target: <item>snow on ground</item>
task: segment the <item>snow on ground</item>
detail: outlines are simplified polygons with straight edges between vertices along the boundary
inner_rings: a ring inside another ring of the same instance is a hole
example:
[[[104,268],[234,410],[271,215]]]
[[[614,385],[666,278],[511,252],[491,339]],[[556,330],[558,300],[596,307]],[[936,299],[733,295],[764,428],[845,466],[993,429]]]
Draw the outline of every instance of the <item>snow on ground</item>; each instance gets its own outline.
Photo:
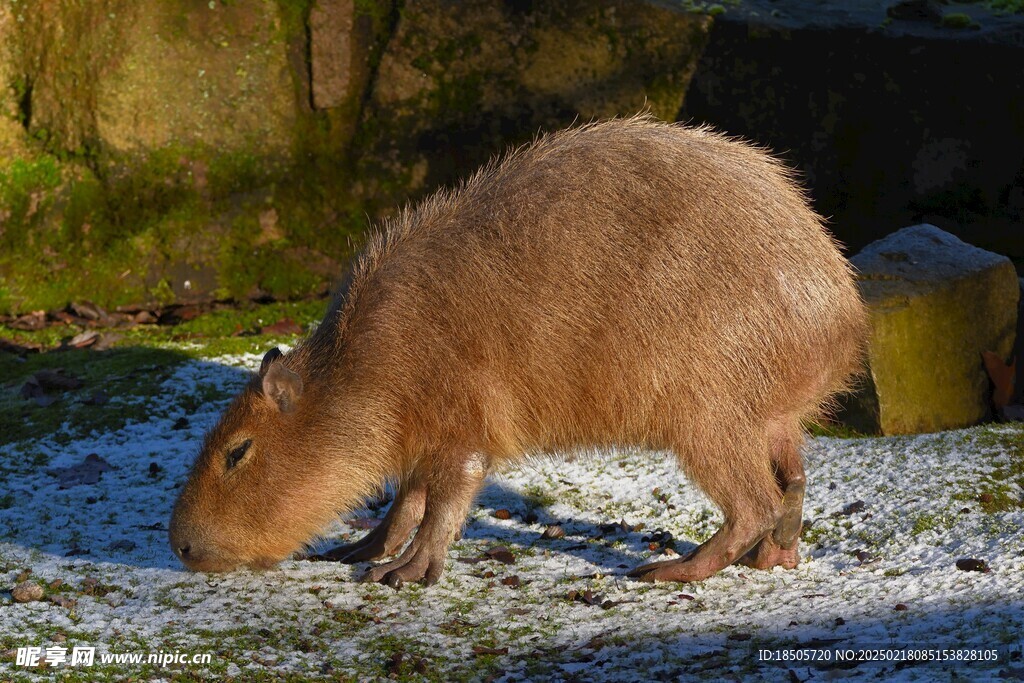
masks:
[[[1024,536],[1019,473],[1024,452],[1024,427],[993,426],[919,437],[811,441],[806,455],[809,483],[801,567],[763,572],[734,566],[698,584],[643,584],[623,578],[626,570],[664,551],[648,544],[657,530],[672,533],[676,552],[685,552],[713,532],[721,518],[704,497],[683,480],[665,454],[613,451],[567,461],[541,460],[491,478],[438,586],[394,589],[355,581],[367,566],[289,560],[273,571],[207,575],[186,573],[166,544],[166,527],[176,492],[208,428],[259,356],[180,363],[147,406],[148,420],[72,439],[60,435],[1,446],[0,508],[0,680],[34,680],[48,672],[16,665],[16,648],[94,646],[98,653],[211,653],[210,664],[102,664],[53,667],[65,681],[107,678],[202,680],[212,677],[353,680],[690,680],[1024,680]],[[886,648],[997,650],[998,662],[836,662],[837,653]],[[60,489],[51,469],[77,465],[94,452],[114,467],[96,482]],[[46,587],[46,601],[14,603],[10,589],[25,579]],[[476,559],[499,544],[511,549],[515,563]],[[330,535],[341,542],[365,533],[339,521]],[[990,572],[958,570],[957,559],[984,559]],[[545,525],[558,523],[567,533],[561,540],[541,538]],[[782,663],[759,661],[762,649],[790,658]],[[511,519],[496,519],[497,509],[510,510]]]

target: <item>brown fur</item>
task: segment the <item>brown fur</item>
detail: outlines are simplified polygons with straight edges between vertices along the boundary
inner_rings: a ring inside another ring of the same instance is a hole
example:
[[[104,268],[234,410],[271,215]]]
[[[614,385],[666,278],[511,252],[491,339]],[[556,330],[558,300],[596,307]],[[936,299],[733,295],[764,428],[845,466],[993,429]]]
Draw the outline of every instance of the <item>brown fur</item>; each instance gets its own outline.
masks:
[[[803,484],[801,424],[846,384],[861,355],[867,319],[848,265],[784,166],[757,148],[709,131],[636,118],[597,123],[550,135],[485,167],[455,191],[442,191],[392,220],[369,243],[318,329],[294,351],[266,363],[292,372],[270,379],[265,369],[232,405],[209,436],[174,512],[170,535],[175,548],[190,547],[187,566],[215,571],[243,564],[266,566],[285,557],[388,480],[399,483],[400,493],[385,524],[362,541],[333,552],[341,560],[371,559],[397,551],[417,524],[417,536],[398,560],[369,571],[371,581],[437,580],[448,544],[457,534],[486,470],[510,465],[531,454],[619,444],[674,450],[684,470],[726,514],[724,529],[689,558],[640,568],[643,579],[698,579],[740,558],[756,566],[794,566]],[[225,453],[247,438],[253,442],[241,464],[225,476]],[[302,384],[287,411],[268,395],[293,389],[291,377]]]

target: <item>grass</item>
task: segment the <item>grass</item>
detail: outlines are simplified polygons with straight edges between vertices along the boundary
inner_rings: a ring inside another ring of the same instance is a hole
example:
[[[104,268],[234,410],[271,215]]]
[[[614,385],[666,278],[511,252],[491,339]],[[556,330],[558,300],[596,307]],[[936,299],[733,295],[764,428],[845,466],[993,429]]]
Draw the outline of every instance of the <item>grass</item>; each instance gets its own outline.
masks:
[[[325,301],[311,300],[212,311],[173,327],[148,325],[125,329],[97,329],[104,334],[118,335],[110,349],[98,351],[87,349],[56,350],[58,346],[86,328],[69,325],[24,332],[0,324],[0,337],[22,344],[39,344],[51,350],[19,357],[9,353],[0,353],[0,417],[6,428],[0,434],[0,444],[17,442],[53,434],[59,443],[67,443],[89,432],[116,430],[131,421],[143,421],[152,417],[152,399],[165,389],[161,384],[171,377],[176,367],[185,361],[217,355],[262,352],[279,343],[294,343],[296,337],[257,334],[257,329],[288,317],[305,328],[318,321],[326,306]],[[49,392],[58,399],[52,405],[42,406],[21,396],[21,390],[27,380],[41,370],[64,370],[82,380],[81,388],[59,393]],[[201,383],[194,388],[185,406],[166,405],[167,411],[195,408],[195,404],[227,398],[217,386]],[[103,392],[111,401],[101,405],[85,403],[97,392]],[[25,466],[38,466],[46,463],[34,462]],[[236,336],[241,331],[249,336]]]

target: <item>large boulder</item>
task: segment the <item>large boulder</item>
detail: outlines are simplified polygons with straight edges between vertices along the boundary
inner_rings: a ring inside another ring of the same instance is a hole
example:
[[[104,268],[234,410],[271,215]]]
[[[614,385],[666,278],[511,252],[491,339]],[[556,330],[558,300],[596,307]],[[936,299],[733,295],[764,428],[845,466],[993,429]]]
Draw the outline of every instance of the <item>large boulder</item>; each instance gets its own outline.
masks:
[[[664,120],[675,121],[711,24],[709,16],[662,3],[625,0],[565,0],[557,2],[528,3],[499,0],[408,0],[403,6],[395,30],[383,54],[364,115],[359,140],[359,188],[374,206],[384,208],[467,174],[501,150],[530,140],[540,130],[552,130],[597,118],[630,115],[646,109]]]
[[[1016,332],[1019,283],[1010,259],[972,246],[931,225],[923,224],[905,228],[871,244],[851,259],[857,270],[861,292],[871,312],[872,333],[867,376],[847,408],[844,421],[863,432],[893,434],[932,432],[975,424],[990,416],[989,385],[980,354],[988,350],[1008,358]]]

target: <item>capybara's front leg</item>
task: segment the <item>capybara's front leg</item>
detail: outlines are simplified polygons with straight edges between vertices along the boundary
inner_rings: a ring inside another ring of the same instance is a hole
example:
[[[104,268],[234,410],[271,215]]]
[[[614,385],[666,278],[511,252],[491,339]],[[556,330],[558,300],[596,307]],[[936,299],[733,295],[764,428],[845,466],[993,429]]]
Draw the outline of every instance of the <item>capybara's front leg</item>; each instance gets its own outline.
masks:
[[[361,579],[366,582],[381,582],[397,589],[407,582],[420,581],[429,586],[437,582],[443,571],[449,545],[458,537],[473,500],[484,478],[486,470],[478,456],[447,460],[435,459],[431,462],[432,470],[427,477],[425,511],[417,533],[403,553],[394,561],[372,568]]]
[[[426,499],[426,486],[417,481],[411,481],[401,486],[386,516],[379,525],[356,542],[341,545],[323,553],[323,558],[348,564],[377,559],[393,555],[405,544],[413,530],[419,524],[424,515]]]

